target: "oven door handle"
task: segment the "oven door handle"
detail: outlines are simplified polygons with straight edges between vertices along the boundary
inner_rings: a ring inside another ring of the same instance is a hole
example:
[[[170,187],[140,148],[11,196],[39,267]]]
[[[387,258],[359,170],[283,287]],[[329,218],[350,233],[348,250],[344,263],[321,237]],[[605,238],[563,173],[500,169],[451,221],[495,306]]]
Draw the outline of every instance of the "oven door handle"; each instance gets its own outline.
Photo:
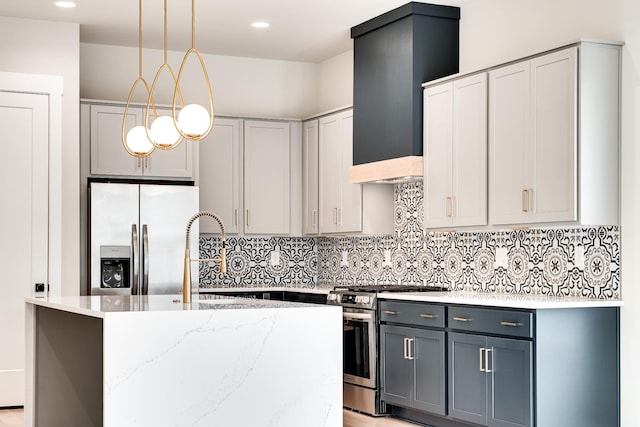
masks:
[[[373,320],[373,316],[371,314],[359,313],[353,313],[343,312],[343,316],[345,319],[364,320]]]

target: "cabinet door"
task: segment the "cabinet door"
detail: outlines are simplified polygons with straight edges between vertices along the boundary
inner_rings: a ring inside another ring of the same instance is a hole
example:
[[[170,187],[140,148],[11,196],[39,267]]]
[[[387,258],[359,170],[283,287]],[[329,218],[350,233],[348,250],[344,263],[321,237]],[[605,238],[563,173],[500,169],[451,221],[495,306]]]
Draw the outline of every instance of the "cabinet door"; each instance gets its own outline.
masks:
[[[577,174],[576,170],[577,154],[577,116],[576,112],[577,100],[577,47],[568,49],[531,59],[532,142],[533,157],[531,207],[531,222],[556,222],[577,220]]]
[[[246,121],[244,128],[245,141],[244,152],[244,230],[246,234],[276,234],[285,235],[290,233],[290,131],[289,124],[284,122],[260,121]]]
[[[200,142],[199,165],[200,209],[214,212],[221,218],[225,226],[225,232],[234,234],[239,232],[241,161],[241,119],[215,118],[214,125],[210,134],[206,139]],[[200,221],[200,233],[219,233],[218,225],[213,221]]]
[[[486,346],[486,338],[482,336],[456,333],[449,333],[448,341],[449,353],[448,357],[449,365],[448,382],[449,390],[448,411],[450,416],[457,419],[487,426],[487,397],[488,377],[486,373],[481,371],[483,360],[483,351]]]
[[[482,225],[487,225],[487,76],[485,72],[455,81],[453,85],[453,142],[452,153],[453,163],[452,178],[452,213],[455,225],[461,226]]]
[[[125,108],[121,106],[99,105],[90,105],[90,112],[90,174],[95,175],[111,175],[140,176],[143,172],[143,160],[135,158],[128,154],[122,144],[122,125]],[[138,108],[130,108],[128,111],[126,134],[133,126],[142,125],[144,109]]]
[[[323,117],[319,119],[319,207],[320,211],[319,224],[319,229],[320,233],[331,233],[338,231],[338,222],[337,218],[338,212],[341,202],[341,177],[342,153],[340,147],[340,125],[337,116],[333,115],[331,116]]]
[[[302,150],[303,160],[302,170],[303,174],[303,233],[306,235],[318,233],[318,220],[319,194],[318,190],[319,180],[319,169],[318,120],[312,120],[304,123],[303,126]]]
[[[341,185],[341,202],[340,209],[338,213],[338,223],[340,232],[357,232],[362,231],[362,184],[353,184],[350,182],[349,171],[353,163],[353,110],[348,110],[337,114],[339,122],[340,132],[339,136],[341,155],[341,167],[340,171]]]
[[[526,223],[528,218],[526,202],[527,176],[529,176],[528,165],[531,157],[529,140],[530,114],[530,78],[529,61],[523,61],[491,71],[489,75],[489,213],[491,224],[505,224]]]
[[[383,325],[380,327],[381,369],[381,399],[389,403],[396,404],[407,407],[410,406],[413,380],[413,363],[407,356],[407,342],[412,332],[412,328]]]
[[[491,373],[491,391],[489,395],[489,427],[529,427],[533,425],[532,416],[533,412],[532,375],[533,370],[532,359],[533,345],[530,341],[498,338],[487,338],[487,346],[491,351],[491,361],[489,369]]]
[[[425,227],[443,227],[450,226],[453,206],[452,179],[453,173],[452,169],[453,155],[453,83],[447,83],[426,89],[424,93],[424,184],[424,215]]]
[[[414,341],[412,347],[412,354],[414,366],[414,380],[411,407],[441,415],[446,415],[445,396],[446,385],[445,366],[445,335],[443,331],[437,331],[413,329]]]

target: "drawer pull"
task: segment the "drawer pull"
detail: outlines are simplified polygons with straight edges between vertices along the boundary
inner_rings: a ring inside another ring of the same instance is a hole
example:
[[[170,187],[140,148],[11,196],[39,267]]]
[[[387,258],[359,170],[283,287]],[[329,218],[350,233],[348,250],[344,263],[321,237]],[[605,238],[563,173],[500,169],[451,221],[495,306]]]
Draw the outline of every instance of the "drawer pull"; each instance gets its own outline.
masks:
[[[422,318],[431,319],[440,317],[438,315],[428,314],[420,314],[420,317]]]
[[[399,313],[395,311],[384,310],[383,313],[389,315],[396,315]]]
[[[518,327],[522,326],[522,323],[518,323],[512,322],[503,321],[499,323],[503,326],[514,327]]]
[[[453,320],[463,322],[471,322],[471,319],[467,318],[457,317],[453,317]]]

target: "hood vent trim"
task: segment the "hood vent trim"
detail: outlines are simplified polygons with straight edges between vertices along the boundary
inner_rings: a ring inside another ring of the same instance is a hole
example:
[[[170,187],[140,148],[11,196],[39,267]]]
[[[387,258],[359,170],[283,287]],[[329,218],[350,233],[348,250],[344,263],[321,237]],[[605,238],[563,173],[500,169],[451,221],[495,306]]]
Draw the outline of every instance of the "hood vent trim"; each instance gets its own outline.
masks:
[[[350,181],[354,184],[368,183],[391,184],[419,181],[423,179],[424,164],[424,160],[422,156],[406,156],[398,158],[379,161],[352,166],[350,170]]]

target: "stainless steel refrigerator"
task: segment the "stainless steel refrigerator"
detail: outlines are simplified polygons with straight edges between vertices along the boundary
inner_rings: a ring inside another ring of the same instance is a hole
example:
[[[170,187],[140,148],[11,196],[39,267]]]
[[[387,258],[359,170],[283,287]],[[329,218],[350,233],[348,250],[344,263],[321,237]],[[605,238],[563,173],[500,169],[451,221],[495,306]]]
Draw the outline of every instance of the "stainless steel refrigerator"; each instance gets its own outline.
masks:
[[[90,283],[89,294],[94,295],[178,294],[182,288],[187,221],[199,210],[198,186],[127,183],[111,183],[89,182],[89,235]],[[199,250],[198,223],[193,223],[190,250],[193,258],[198,258]],[[192,288],[197,290],[198,278],[196,273],[192,277]]]

